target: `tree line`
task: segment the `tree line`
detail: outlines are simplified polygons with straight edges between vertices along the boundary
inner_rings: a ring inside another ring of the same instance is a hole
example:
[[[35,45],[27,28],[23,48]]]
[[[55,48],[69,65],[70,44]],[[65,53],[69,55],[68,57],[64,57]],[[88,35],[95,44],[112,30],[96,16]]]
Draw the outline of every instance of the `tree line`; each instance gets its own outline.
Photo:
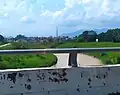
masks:
[[[103,32],[99,34],[97,34],[97,31],[89,30],[91,31],[85,31],[81,34],[80,35],[75,37],[75,40],[79,42],[95,42],[97,38],[99,41],[100,42],[120,42],[120,29],[116,28],[117,29],[110,29],[106,31],[108,32]]]
[[[102,32],[99,34],[96,33],[98,32],[93,30],[85,31],[81,34],[78,36],[74,37],[75,40],[79,42],[95,42],[97,38],[99,41],[100,42],[120,42],[120,29],[118,28],[114,29],[110,29],[105,32]],[[22,35],[18,34],[20,35],[18,35],[13,39],[15,40],[22,39],[26,39],[26,36]],[[5,40],[4,36],[0,35],[0,42],[5,42]]]

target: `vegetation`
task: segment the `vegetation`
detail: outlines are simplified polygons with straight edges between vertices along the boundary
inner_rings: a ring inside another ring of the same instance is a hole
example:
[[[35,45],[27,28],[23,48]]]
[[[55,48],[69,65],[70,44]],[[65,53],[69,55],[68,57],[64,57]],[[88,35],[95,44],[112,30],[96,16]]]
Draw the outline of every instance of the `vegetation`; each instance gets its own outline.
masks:
[[[69,48],[67,47],[71,48],[75,47],[80,48],[94,48],[97,47],[95,48],[104,47],[120,47],[120,43],[106,42],[97,42],[99,43],[95,42],[87,42],[83,43],[79,42],[70,42],[68,43],[60,44],[60,45],[56,47],[61,48]],[[120,64],[120,53],[118,52],[94,52],[90,53],[85,53],[91,56],[93,56],[102,60],[103,63],[107,65],[110,64]]]
[[[11,45],[6,46],[4,47],[0,47],[1,51],[2,50],[6,49],[4,50],[12,49],[39,49],[52,48],[56,48],[57,45],[62,44],[62,43],[51,42],[47,43],[48,42],[44,43],[38,43],[40,42],[32,43],[27,43],[20,41],[22,42],[12,42]]]
[[[1,34],[0,37],[0,42],[4,42],[4,38]]]
[[[43,43],[45,44],[36,43],[30,44],[18,43],[14,43],[10,46],[8,46],[1,49],[3,49],[7,48],[8,49],[12,48],[17,49],[32,48],[74,48],[72,47],[81,48],[89,48],[87,47],[91,48],[96,47],[96,48],[103,47],[120,47],[120,43],[108,42],[97,42],[99,43],[95,42],[64,42],[66,43],[61,43],[57,44],[53,43],[48,44],[46,43],[47,44]],[[119,64],[120,54],[115,52],[102,52],[104,53],[98,52],[93,52],[95,53],[90,53],[88,54],[87,52],[88,55],[97,57],[98,58],[102,60],[104,64]],[[56,60],[55,58],[54,60]],[[44,61],[43,62],[44,64]]]
[[[90,30],[92,31],[85,31],[80,35],[74,38],[74,41],[76,42],[72,43],[65,43],[58,46],[59,48],[68,47],[78,47],[85,48],[100,47],[120,47],[120,29],[116,28],[118,29],[110,29],[106,32],[105,33],[103,32],[99,34],[98,34],[94,31]],[[89,55],[94,56],[102,60],[104,64],[120,64],[120,53],[116,52],[111,52],[105,53],[95,52],[93,53],[89,53]],[[94,41],[96,41],[97,38],[99,41],[98,43]],[[89,43],[92,42],[94,43]]]
[[[38,42],[38,38],[37,41],[34,43],[26,42],[27,40],[27,37],[23,35],[17,35],[14,39],[19,42],[12,42],[11,45],[9,45],[5,47],[0,47],[0,49],[36,49],[41,48],[39,49],[50,48],[74,48],[72,47],[81,48],[90,48],[97,47],[95,48],[102,47],[120,47],[120,29],[110,29],[106,32],[103,32],[99,34],[97,34],[97,31],[89,30],[91,31],[85,31],[81,34],[79,36],[73,37],[75,38],[71,40],[71,39],[66,41],[64,40],[61,42],[56,42],[52,37],[48,37],[48,41],[46,41],[42,43],[41,44],[39,40]],[[37,54],[35,55],[1,55],[0,58],[0,67],[1,69],[10,68],[19,68],[40,67],[51,66],[55,64],[57,59],[54,55],[50,54],[46,55],[41,55]],[[86,54],[97,57],[98,58],[102,60],[104,64],[120,64],[120,54],[117,52],[95,52],[91,53],[86,53]],[[0,42],[2,43],[5,42],[4,38],[1,34],[0,38]],[[96,42],[96,39],[100,40],[98,41],[100,42]],[[42,39],[44,40],[43,37]],[[26,41],[24,41],[25,39]]]
[[[101,52],[103,53],[99,52],[95,52],[93,53],[89,53],[88,55],[96,57],[100,59],[103,63],[103,64],[107,65],[112,64],[120,64],[120,53],[118,52]]]
[[[120,43],[106,42],[68,42],[66,43],[60,44],[56,47],[59,48],[70,48],[74,47],[81,48],[92,48],[97,47],[95,48],[104,47],[120,47]]]
[[[109,29],[108,31],[104,33],[105,32],[103,32],[99,34],[98,35],[96,31],[91,31],[93,30],[89,31],[85,31],[80,35],[77,37],[75,37],[75,40],[79,42],[95,42],[97,37],[98,40],[99,38],[99,42],[120,42],[120,29]]]
[[[20,34],[16,36],[15,39],[16,40],[25,39],[27,38],[23,35]]]
[[[19,49],[30,48],[28,49],[33,48],[74,48],[72,47],[81,48],[89,48],[87,47],[91,48],[96,47],[96,48],[103,47],[120,47],[120,43],[108,42],[76,42],[72,41],[74,42],[67,42],[56,44],[58,43],[48,43],[50,44],[44,43],[45,44],[35,43],[31,44],[29,43],[27,44],[23,43],[19,43],[15,42],[17,43],[12,43],[12,45],[7,47],[3,47],[8,49],[10,48]],[[95,53],[90,53],[88,54],[87,52],[88,55],[97,57],[98,58],[102,60],[104,64],[119,64],[119,60],[120,54],[115,52],[102,52],[104,53],[98,52],[93,52]]]
[[[77,37],[76,41],[81,42],[92,42],[96,41],[97,35],[97,33],[96,32],[91,30],[92,31],[84,31],[82,34]]]
[[[28,54],[24,55],[26,54],[22,55],[0,55],[0,69],[9,69],[24,68],[34,68],[45,67],[49,67],[56,64],[57,60],[56,56],[52,54],[47,54],[45,55],[41,54],[43,55],[37,54],[30,54],[32,55]]]
[[[57,57],[55,55],[51,54],[23,54],[25,55],[21,54],[23,55],[19,54],[21,55],[0,55],[0,69],[11,69],[26,68],[34,68],[45,67],[49,67],[55,65],[57,62]],[[10,43],[12,44],[4,47],[0,47],[0,49],[5,49],[3,50],[12,49],[23,49],[38,48],[45,48],[49,46],[53,46],[53,43],[49,45],[46,43],[42,44],[34,43],[30,44],[32,43],[25,43],[21,41],[22,42],[16,42]]]

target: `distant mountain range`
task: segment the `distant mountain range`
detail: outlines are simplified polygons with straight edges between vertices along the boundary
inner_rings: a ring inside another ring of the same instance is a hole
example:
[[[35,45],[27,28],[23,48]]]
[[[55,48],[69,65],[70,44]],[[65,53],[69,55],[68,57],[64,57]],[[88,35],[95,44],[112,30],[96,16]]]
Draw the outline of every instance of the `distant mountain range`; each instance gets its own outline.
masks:
[[[60,36],[65,36],[74,37],[79,35],[83,33],[85,31],[90,29],[88,29],[82,29],[75,32],[69,33],[64,33]],[[96,31],[98,34],[102,32],[107,32],[108,29],[106,28],[102,28],[100,29],[91,29],[92,30]]]

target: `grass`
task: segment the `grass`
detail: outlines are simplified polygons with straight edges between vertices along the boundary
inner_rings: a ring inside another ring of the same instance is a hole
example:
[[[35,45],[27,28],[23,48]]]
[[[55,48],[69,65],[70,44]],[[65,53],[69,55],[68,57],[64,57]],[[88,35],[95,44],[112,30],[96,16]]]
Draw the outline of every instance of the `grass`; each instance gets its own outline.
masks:
[[[83,43],[75,42],[70,42],[62,44],[61,44],[56,47],[61,48],[70,48],[74,47],[83,48],[92,48],[97,47],[95,48],[104,47],[120,47],[120,43],[104,42],[97,42],[99,43],[95,42],[87,42]]]
[[[54,42],[55,43],[51,42],[47,43],[49,42],[44,43],[35,42],[37,43],[31,43],[17,42],[12,42],[14,43],[10,43],[12,44],[4,47],[0,47],[1,50],[16,49],[41,49],[50,48],[54,48],[59,44]]]
[[[22,54],[18,55],[9,55],[5,54],[7,55],[0,55],[0,69],[11,69],[26,68],[34,68],[45,67],[49,67],[55,65],[57,61],[57,57],[55,55],[51,54],[44,54],[46,55],[42,54],[43,55],[38,54],[34,55],[36,54],[26,54],[22,55],[24,54],[20,55]],[[0,47],[1,50],[5,50],[12,49],[12,50],[16,49],[29,49],[34,48],[32,49],[37,48],[45,48],[49,46],[49,44],[45,44],[31,43],[33,44],[29,43],[14,43],[16,42],[13,43],[10,45],[2,47]],[[21,47],[22,45],[22,48]]]
[[[72,47],[81,48],[93,48],[108,47],[120,47],[120,43],[105,42],[88,42],[84,43],[74,42],[71,42],[67,43],[61,44],[56,47],[61,48],[74,48]],[[90,53],[87,53],[88,55],[97,57],[98,58],[103,62],[103,64],[107,65],[110,64],[120,64],[120,53],[118,52],[94,52]]]
[[[105,53],[101,52],[103,53],[99,52],[94,52],[92,53],[88,53],[88,55],[93,56],[94,56],[99,59],[103,62],[103,64],[107,65],[112,64],[120,64],[120,52],[103,52]]]
[[[38,43],[30,43],[24,44],[24,43],[21,45],[25,46],[23,48],[31,49],[42,48],[40,49],[45,48],[74,48],[72,47],[81,48],[93,48],[97,47],[95,48],[104,47],[120,47],[120,43],[106,42],[83,42],[85,43],[77,42],[66,42],[64,43],[46,43],[42,44]],[[103,64],[120,64],[120,53],[118,52],[104,52],[105,53],[107,54],[103,54],[103,52],[97,52],[94,52],[90,53],[86,53],[91,56],[95,56],[101,60],[102,60]],[[41,64],[39,61],[38,57],[34,57],[34,55],[32,60],[30,59],[26,59],[27,55],[24,60],[24,58],[23,57],[24,62],[28,64],[28,63],[31,64],[31,65],[32,67],[43,66],[45,64],[49,64],[49,61],[45,61],[41,61]],[[1,49],[15,49],[20,47],[20,42],[19,44],[17,43],[11,43],[13,44],[5,47],[0,48]],[[52,56],[48,56],[47,55],[48,59],[49,60],[51,61],[52,59],[49,59],[50,58],[49,57],[53,56],[51,55]],[[37,65],[39,62],[40,64],[40,65]],[[34,63],[34,62],[37,63],[35,65]],[[56,59],[53,60],[54,62]],[[35,66],[32,65],[33,63]],[[40,60],[42,58],[41,56]],[[26,66],[27,65],[23,66],[26,67]],[[30,66],[30,65],[28,66],[29,68]],[[46,65],[49,66],[51,65]]]
[[[57,60],[56,56],[52,54],[47,54],[43,55],[45,54],[39,55],[41,54],[30,54],[32,55],[28,54],[24,55],[26,54],[22,55],[0,55],[0,69],[11,69],[26,68],[35,68],[44,67],[48,67],[52,66],[56,64]]]

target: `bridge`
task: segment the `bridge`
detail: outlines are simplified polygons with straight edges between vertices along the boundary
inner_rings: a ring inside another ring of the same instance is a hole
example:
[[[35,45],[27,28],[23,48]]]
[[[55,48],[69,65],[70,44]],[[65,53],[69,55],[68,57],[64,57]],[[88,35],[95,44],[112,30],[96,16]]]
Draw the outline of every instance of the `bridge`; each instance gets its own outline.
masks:
[[[119,79],[120,81],[120,75],[119,71],[120,69],[120,65],[116,65],[98,66],[100,65],[94,66],[83,67],[79,66],[83,63],[79,64],[78,65],[77,56],[79,56],[78,52],[79,53],[94,52],[110,52],[114,51],[115,52],[119,52],[120,48],[118,47],[111,47],[107,48],[74,48],[54,49],[36,49],[16,50],[0,50],[0,54],[13,54],[38,53],[44,53],[42,54],[49,53],[61,54],[64,53],[69,53],[66,65],[66,67],[62,67],[62,68],[57,66],[57,69],[56,67],[38,68],[20,69],[16,69],[0,70],[0,95],[81,95],[120,95],[120,84]]]

